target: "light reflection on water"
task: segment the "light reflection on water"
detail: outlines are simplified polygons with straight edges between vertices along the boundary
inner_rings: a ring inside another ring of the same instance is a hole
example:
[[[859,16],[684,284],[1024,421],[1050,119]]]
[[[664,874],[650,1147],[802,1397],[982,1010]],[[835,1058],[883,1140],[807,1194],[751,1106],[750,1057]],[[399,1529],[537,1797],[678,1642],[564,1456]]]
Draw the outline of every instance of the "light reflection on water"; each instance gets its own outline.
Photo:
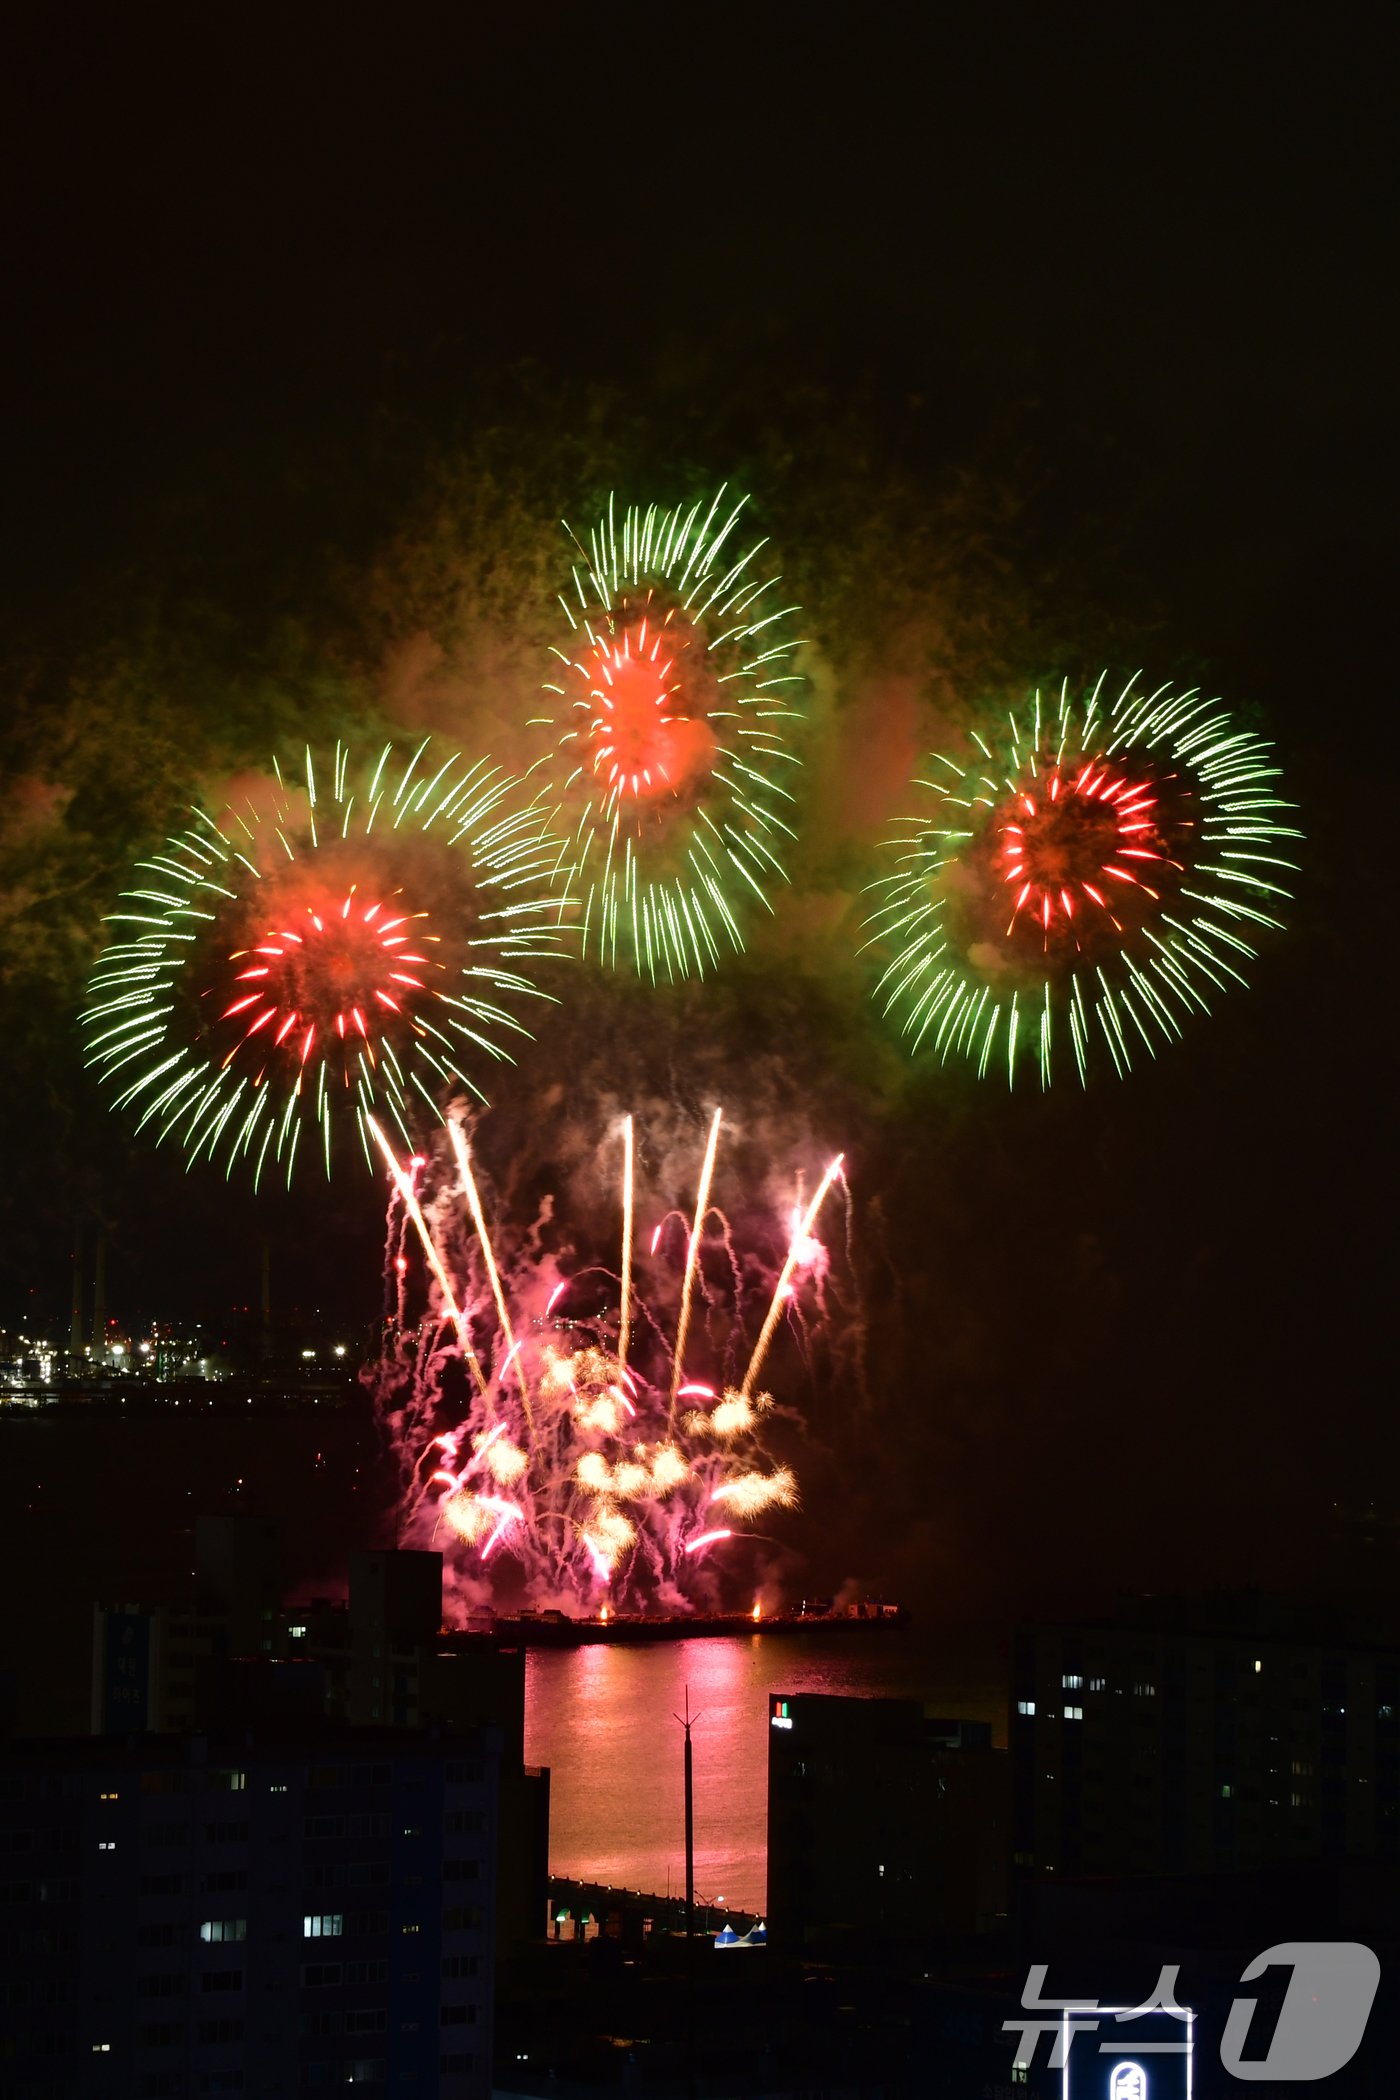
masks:
[[[768,1694],[773,1691],[916,1697],[930,1713],[991,1721],[996,1742],[1005,1743],[1005,1665],[994,1637],[964,1634],[920,1638],[908,1630],[873,1630],[856,1634],[770,1635],[532,1651],[527,1664],[526,1756],[529,1763],[551,1766],[551,1865],[553,1872],[656,1893],[684,1886],[682,1732],[674,1716],[684,1712],[687,1686],[692,1714],[702,1716],[694,1731],[696,1888],[705,1899],[760,1912],[765,1908]]]

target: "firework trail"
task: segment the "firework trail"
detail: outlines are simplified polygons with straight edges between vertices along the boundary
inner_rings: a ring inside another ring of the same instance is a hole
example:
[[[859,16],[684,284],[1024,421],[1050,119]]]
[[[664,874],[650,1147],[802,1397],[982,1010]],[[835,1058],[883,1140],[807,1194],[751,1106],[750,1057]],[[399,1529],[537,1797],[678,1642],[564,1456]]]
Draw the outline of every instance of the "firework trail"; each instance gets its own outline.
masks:
[[[814,1196],[799,1221],[795,1220],[795,1230],[765,1320],[743,1379],[741,1395],[748,1398],[765,1361],[779,1318],[791,1292],[793,1275],[800,1264],[811,1260],[812,1234],[816,1220],[832,1184],[843,1167],[843,1155],[838,1155],[825,1171]]]
[[[768,1458],[762,1438],[775,1403],[756,1383],[769,1342],[805,1271],[818,1271],[824,1251],[811,1235],[842,1162],[832,1161],[806,1210],[799,1210],[743,1385],[725,1379],[723,1366],[741,1345],[741,1306],[731,1298],[714,1382],[683,1378],[679,1342],[670,1347],[655,1312],[632,1295],[634,1140],[630,1116],[622,1122],[622,1241],[619,1297],[597,1313],[570,1309],[569,1300],[594,1296],[603,1271],[585,1269],[562,1279],[545,1261],[529,1266],[508,1292],[463,1130],[449,1121],[452,1173],[426,1212],[382,1129],[371,1127],[438,1289],[438,1302],[424,1323],[400,1329],[397,1347],[379,1371],[379,1398],[409,1479],[404,1533],[443,1548],[459,1585],[485,1603],[500,1571],[535,1597],[597,1609],[606,1600],[651,1599],[674,1608],[692,1602],[709,1554],[767,1510],[794,1507],[799,1495],[793,1470]],[[694,1300],[722,1120],[718,1111],[711,1122],[685,1261],[684,1288]],[[631,1309],[633,1362],[623,1360],[623,1303]]]
[[[688,1238],[676,1339],[674,1348],[670,1395],[672,1416],[682,1380],[689,1333],[694,1283],[703,1232],[709,1209],[709,1200],[723,1112],[716,1110],[711,1125],[701,1170],[693,1225]]]
[[[1151,1055],[1232,983],[1243,986],[1256,930],[1278,929],[1277,906],[1288,897],[1277,878],[1294,866],[1277,847],[1302,835],[1286,825],[1269,744],[1234,725],[1220,702],[1163,687],[1144,695],[1133,680],[1105,706],[1102,677],[1083,702],[1071,701],[1066,685],[1048,706],[1039,695],[961,758],[935,756],[915,787],[923,800],[885,843],[895,868],[871,886],[878,902],[866,922],[869,941],[887,957],[876,993],[914,1048],[973,1059],[981,1076],[998,1057],[1013,1085],[1020,1057],[1035,1052],[1042,1087],[1052,1080],[1056,1039],[1068,1035],[1082,1084],[1100,1035],[1118,1076],[1126,1075],[1139,1042]]]
[[[523,998],[544,998],[522,968],[557,951],[566,878],[541,796],[527,801],[517,781],[490,764],[428,758],[426,742],[394,767],[389,745],[366,778],[357,779],[340,744],[323,776],[306,752],[304,789],[277,780],[269,803],[232,806],[217,820],[197,807],[192,825],[141,866],[144,886],[126,892],[112,922],[126,930],[96,965],[83,1018],[88,1062],[160,1140],[175,1136],[191,1161],[223,1152],[227,1170],[248,1159],[257,1184],[270,1155],[290,1182],[304,1133],[330,1173],[336,1133],[354,1132],[368,1160],[370,1115],[386,1118],[411,1150],[410,1122],[461,1085],[484,1101],[479,1077],[488,1063],[509,1058],[508,1039],[529,1033],[512,1008]]]
[[[632,1272],[634,1228],[634,1182],[635,1170],[633,1117],[629,1114],[623,1120],[624,1163],[623,1180],[622,1232],[618,1350],[619,1372],[625,1379],[630,1343]]]
[[[747,498],[722,512],[723,487],[707,508],[609,507],[580,549],[570,592],[559,599],[572,632],[568,648],[554,648],[561,672],[544,687],[554,707],[535,721],[553,731],[575,836],[570,856],[576,867],[583,952],[612,968],[625,961],[650,979],[705,975],[727,946],[741,949],[743,906],[754,901],[771,911],[767,891],[784,876],[779,854],[792,834],[789,734],[797,718],[788,698],[801,679],[791,666],[797,643],[785,625],[797,608],[776,603],[777,578],[753,573],[762,539],[733,559],[729,545]]]

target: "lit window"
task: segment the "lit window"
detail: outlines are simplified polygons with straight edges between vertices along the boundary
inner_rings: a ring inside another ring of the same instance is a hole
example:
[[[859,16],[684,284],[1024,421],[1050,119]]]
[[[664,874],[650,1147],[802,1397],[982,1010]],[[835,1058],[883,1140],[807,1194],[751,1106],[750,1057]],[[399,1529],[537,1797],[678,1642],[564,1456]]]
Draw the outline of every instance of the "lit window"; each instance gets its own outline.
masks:
[[[274,1783],[270,1785],[269,1792],[276,1794],[285,1794],[288,1790],[287,1783]]]
[[[1136,1696],[1145,1697],[1155,1696],[1156,1687],[1151,1681],[1139,1680],[1134,1683],[1133,1689]]]
[[[324,1914],[322,1915],[303,1915],[303,1935],[308,1938],[342,1936],[344,1929],[343,1914]]]
[[[1068,1721],[1081,1721],[1083,1717],[1083,1709],[1079,1706],[1068,1706],[1064,1707],[1064,1719]]]
[[[1098,1677],[1091,1677],[1089,1681],[1089,1690],[1095,1692],[1103,1692],[1106,1688],[1106,1679],[1102,1676]]]
[[[245,1941],[246,1935],[246,1919],[225,1919],[204,1921],[200,1926],[200,1940],[207,1944],[221,1944]]]
[[[1255,1658],[1253,1665],[1254,1673],[1258,1674],[1262,1673],[1262,1658]]]
[[[111,2044],[106,2042],[92,2044],[91,2053],[111,2053]]]
[[[1023,1716],[1035,1716],[1036,1706],[1033,1700],[1018,1701],[1017,1712]]]
[[[116,1801],[120,1798],[117,1791],[103,1791],[99,1797],[101,1801],[108,1802]]]
[[[217,1775],[217,1784],[229,1790],[236,1791],[246,1791],[247,1776],[245,1771],[237,1770],[226,1770]]]
[[[308,1629],[306,1625],[293,1625],[288,1628],[289,1637],[295,1639],[303,1638],[307,1635]]]
[[[114,1852],[116,1848],[115,1841],[99,1841],[99,1851],[104,1852]]]
[[[1228,1782],[1221,1785],[1220,1794],[1220,1798],[1227,1800],[1232,1798],[1232,1787]]]
[[[1062,1688],[1076,1690],[1082,1689],[1083,1685],[1082,1675],[1078,1674],[1067,1673],[1062,1676]]]

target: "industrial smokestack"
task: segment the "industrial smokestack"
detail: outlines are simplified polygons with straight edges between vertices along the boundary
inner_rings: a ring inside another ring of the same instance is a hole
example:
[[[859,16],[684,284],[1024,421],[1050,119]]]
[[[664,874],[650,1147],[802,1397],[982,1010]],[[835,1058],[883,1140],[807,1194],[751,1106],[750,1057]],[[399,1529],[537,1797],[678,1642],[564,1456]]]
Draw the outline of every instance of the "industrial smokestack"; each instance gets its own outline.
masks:
[[[91,1340],[94,1351],[100,1358],[105,1350],[106,1312],[105,1287],[105,1268],[106,1234],[104,1229],[99,1227],[96,1243],[93,1296]]]
[[[76,1358],[81,1355],[83,1344],[83,1308],[82,1259],[83,1239],[81,1218],[75,1216],[72,1264],[72,1299],[69,1346],[70,1357]]]

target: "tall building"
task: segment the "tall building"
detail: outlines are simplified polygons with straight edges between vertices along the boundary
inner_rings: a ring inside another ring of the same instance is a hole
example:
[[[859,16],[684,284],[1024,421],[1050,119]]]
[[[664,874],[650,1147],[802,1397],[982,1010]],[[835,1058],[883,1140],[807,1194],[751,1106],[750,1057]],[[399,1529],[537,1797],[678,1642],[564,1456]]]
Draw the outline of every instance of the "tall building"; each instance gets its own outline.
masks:
[[[350,1565],[350,1617],[351,1650],[347,1718],[369,1722],[394,1718],[394,1707],[406,1705],[407,1669],[423,1649],[436,1642],[442,1619],[442,1555],[431,1552],[401,1550],[352,1554]]]
[[[1124,1623],[1060,1625],[1025,1630],[1018,1639],[1010,1711],[1015,1868],[1027,1876],[1211,1874],[1313,1860],[1369,1858],[1400,1863],[1400,1648],[1354,1645],[1265,1609],[1256,1601],[1183,1611],[1159,1606]]]
[[[211,1665],[230,1660],[229,1625],[223,1613],[167,1604],[151,1605],[135,1603],[97,1605],[94,1610],[92,1689],[92,1728],[97,1735],[192,1729],[201,1713],[203,1689]]]
[[[1008,1831],[1005,1753],[993,1749],[987,1724],[931,1720],[917,1701],[777,1693],[769,1700],[768,1936],[775,1949],[795,1951],[859,1937],[888,1942],[918,1942],[992,1929],[1005,1914]]]
[[[94,1732],[185,1730],[201,1722],[207,1684],[220,1667],[235,1659],[278,1654],[283,1650],[280,1543],[276,1528],[269,1520],[240,1515],[200,1515],[195,1524],[196,1562],[192,1595],[180,1603],[96,1605],[94,1614],[92,1724]]]
[[[0,1751],[0,1956],[0,2090],[35,2100],[188,2100],[225,2093],[263,2100],[350,2085],[416,2100],[475,2100],[491,2091],[494,1890],[500,1739],[496,1732],[350,1730],[324,1725],[299,1732],[21,1743]]]
[[[221,1616],[227,1624],[229,1653],[242,1656],[272,1652],[275,1626],[283,1594],[281,1542],[277,1526],[270,1519],[241,1514],[198,1515],[195,1526],[196,1580],[196,1611]]]
[[[503,1958],[544,1932],[547,1913],[550,1773],[524,1763],[525,1650],[480,1636],[441,1632],[442,1555],[432,1552],[399,1550],[351,1556],[348,1612],[316,1608],[282,1615],[283,1654],[318,1662],[325,1671],[327,1712],[359,1725],[494,1727],[502,1736],[498,1952]]]
[[[317,1717],[352,1726],[492,1728],[500,1738],[500,1870],[497,1882],[498,1946],[503,1955],[544,1933],[547,1913],[550,1772],[524,1765],[525,1650],[440,1631],[442,1559],[436,1552],[390,1551],[351,1556],[349,1609],[321,1603],[302,1608],[276,1607],[279,1548],[271,1526],[241,1517],[198,1521],[196,1590],[189,1604],[97,1606],[94,1625],[92,1727],[98,1735],[226,1728],[245,1714],[265,1724],[289,1724]]]

